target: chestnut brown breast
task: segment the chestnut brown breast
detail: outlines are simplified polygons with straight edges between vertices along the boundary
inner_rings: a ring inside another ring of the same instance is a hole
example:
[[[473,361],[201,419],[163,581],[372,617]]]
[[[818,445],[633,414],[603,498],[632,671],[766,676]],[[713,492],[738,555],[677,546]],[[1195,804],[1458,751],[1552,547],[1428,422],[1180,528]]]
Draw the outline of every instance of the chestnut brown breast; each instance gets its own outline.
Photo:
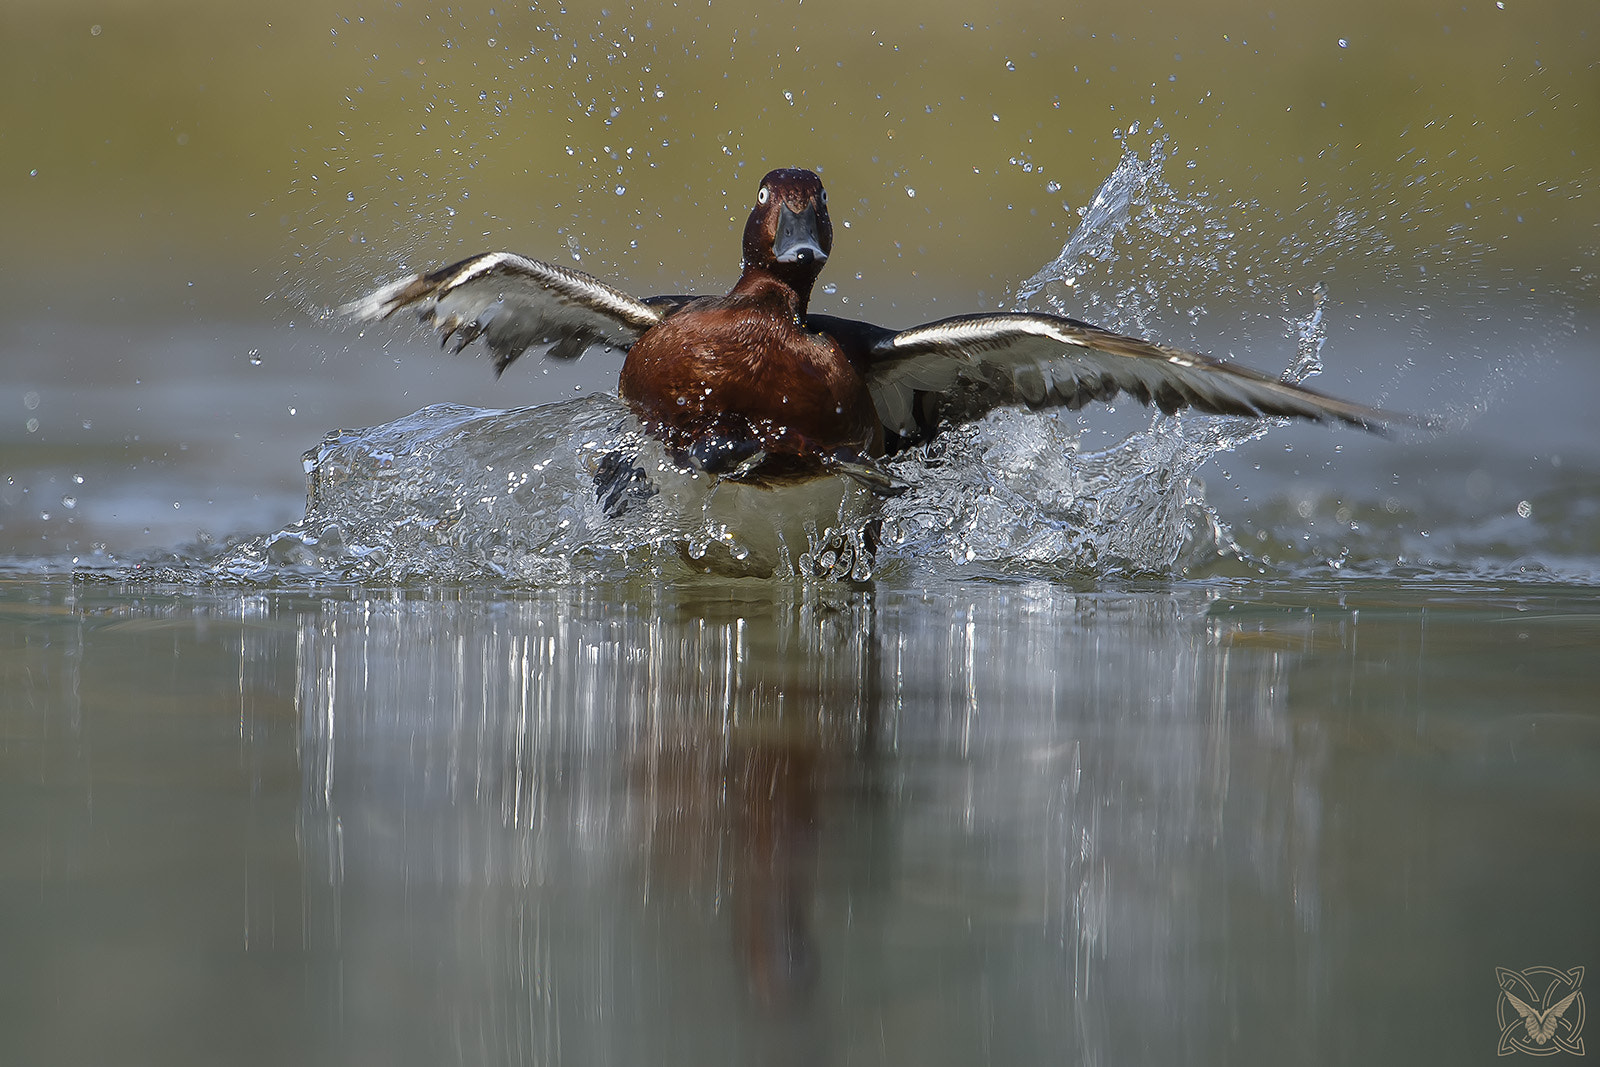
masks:
[[[746,276],[729,296],[696,300],[648,331],[631,348],[622,369],[618,391],[648,428],[674,450],[697,454],[709,442],[737,460],[763,451],[762,473],[776,477],[815,473],[824,457],[842,453],[861,456],[881,446],[880,423],[864,378],[832,337],[807,331],[799,324],[794,290],[775,278]]]

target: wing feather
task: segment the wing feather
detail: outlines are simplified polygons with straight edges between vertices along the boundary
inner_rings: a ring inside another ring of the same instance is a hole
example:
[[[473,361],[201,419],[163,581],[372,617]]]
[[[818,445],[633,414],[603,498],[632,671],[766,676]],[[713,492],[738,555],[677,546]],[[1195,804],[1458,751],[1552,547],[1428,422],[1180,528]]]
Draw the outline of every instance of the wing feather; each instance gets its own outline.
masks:
[[[934,428],[927,420],[970,419],[1003,404],[1078,408],[1092,401],[1109,401],[1121,392],[1169,413],[1188,407],[1211,414],[1257,417],[1277,416],[1346,423],[1377,433],[1396,423],[1419,423],[1413,418],[1338,399],[1228,362],[1108,331],[1076,320],[1042,314],[1004,313],[960,316],[922,325],[874,340],[867,377],[878,412],[887,429],[904,436],[923,435]]]
[[[340,311],[360,321],[382,321],[404,308],[413,308],[423,323],[437,330],[442,343],[457,353],[481,336],[491,350],[497,375],[533,345],[553,344],[549,354],[556,358],[575,358],[592,345],[599,344],[626,349],[643,333],[692,297],[660,297],[642,301],[583,272],[505,252],[480,254],[427,274],[406,276],[341,307]]]

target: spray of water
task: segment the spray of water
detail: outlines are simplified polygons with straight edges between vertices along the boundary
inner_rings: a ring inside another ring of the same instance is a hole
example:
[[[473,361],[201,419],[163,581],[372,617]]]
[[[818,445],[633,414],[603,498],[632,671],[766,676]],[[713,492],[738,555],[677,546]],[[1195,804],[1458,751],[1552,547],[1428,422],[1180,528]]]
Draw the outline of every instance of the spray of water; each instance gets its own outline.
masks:
[[[344,581],[507,580],[544,583],[684,571],[862,580],[887,570],[936,566],[1006,572],[1025,569],[1094,576],[1166,574],[1207,556],[1239,554],[1224,525],[1206,505],[1197,473],[1208,459],[1269,431],[1262,420],[1153,416],[1145,428],[1104,450],[1084,449],[1081,432],[1048,414],[1003,408],[893,459],[893,471],[911,490],[881,503],[840,479],[777,493],[720,480],[673,463],[612,397],[596,397],[512,412],[435,405],[382,427],[333,433],[306,457],[308,501],[305,519],[284,530],[236,546],[210,568],[214,577],[255,581],[315,577]],[[1123,261],[1130,236],[1163,248],[1198,237],[1198,248],[1163,255],[1206,258],[1214,273],[1228,250],[1228,222],[1202,198],[1178,195],[1162,178],[1168,143],[1161,138],[1142,155],[1131,146],[1086,208],[1060,255],[1018,287],[1015,305],[1099,316],[1107,325],[1133,330],[1159,303],[1148,283],[1079,292],[1085,274]],[[1304,318],[1292,324],[1298,357],[1285,376],[1297,381],[1318,370],[1325,331],[1320,290]]]

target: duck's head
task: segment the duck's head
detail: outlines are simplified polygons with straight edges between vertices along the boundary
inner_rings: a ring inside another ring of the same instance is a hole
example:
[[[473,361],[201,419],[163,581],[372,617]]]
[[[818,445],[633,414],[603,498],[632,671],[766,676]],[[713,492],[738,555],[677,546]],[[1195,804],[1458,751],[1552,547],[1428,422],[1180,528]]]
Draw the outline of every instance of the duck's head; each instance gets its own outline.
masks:
[[[833,232],[826,205],[826,195],[819,177],[811,171],[800,169],[777,169],[768,173],[760,182],[755,205],[748,219],[743,238],[744,269],[760,269],[781,279],[796,290],[804,307],[809,298],[811,288],[831,250]]]

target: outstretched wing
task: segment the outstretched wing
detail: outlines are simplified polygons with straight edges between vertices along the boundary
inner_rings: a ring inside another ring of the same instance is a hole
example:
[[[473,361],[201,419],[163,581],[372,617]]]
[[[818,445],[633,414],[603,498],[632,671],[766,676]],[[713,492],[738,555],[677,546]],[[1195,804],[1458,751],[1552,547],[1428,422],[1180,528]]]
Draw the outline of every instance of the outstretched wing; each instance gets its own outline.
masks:
[[[905,437],[924,436],[942,421],[972,419],[1002,404],[1078,408],[1094,400],[1109,401],[1121,392],[1171,413],[1187,406],[1210,414],[1291,417],[1346,423],[1379,433],[1392,424],[1416,422],[1412,418],[1337,399],[1235,364],[1116,333],[1080,321],[1043,314],[1001,313],[958,316],[874,338],[867,380],[884,427]]]
[[[459,352],[478,337],[484,337],[493,355],[497,375],[533,345],[554,344],[549,354],[556,358],[575,358],[594,343],[626,349],[645,331],[693,297],[658,297],[642,300],[614,288],[587,273],[503,252],[479,254],[428,274],[403,277],[339,309],[362,322],[386,319],[403,308],[414,308],[421,321],[439,331],[442,346],[454,341],[452,351]]]

